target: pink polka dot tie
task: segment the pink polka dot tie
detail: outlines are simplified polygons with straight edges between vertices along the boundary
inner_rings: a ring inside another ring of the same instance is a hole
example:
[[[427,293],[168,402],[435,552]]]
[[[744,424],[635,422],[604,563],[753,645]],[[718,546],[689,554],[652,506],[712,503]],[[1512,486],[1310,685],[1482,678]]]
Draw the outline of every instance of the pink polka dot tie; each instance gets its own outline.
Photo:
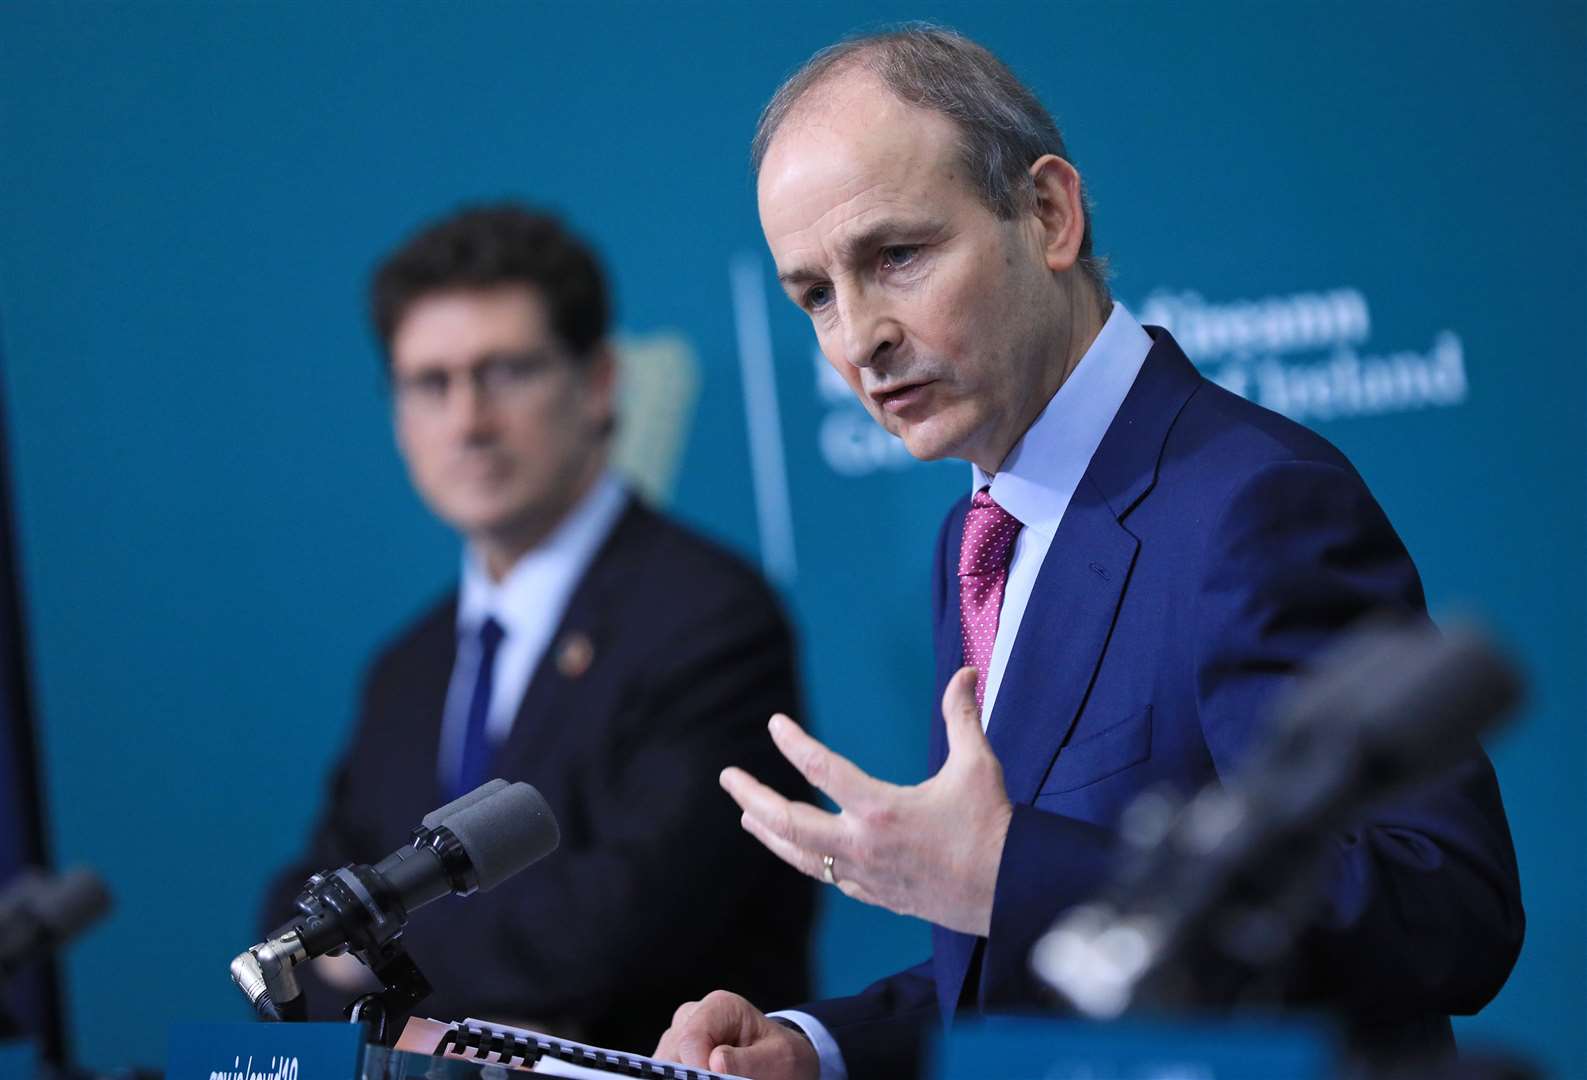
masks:
[[[1009,561],[1021,523],[995,502],[986,489],[975,493],[965,521],[959,564],[961,595],[961,627],[965,664],[977,667],[976,700],[984,707],[986,685],[1008,573]]]

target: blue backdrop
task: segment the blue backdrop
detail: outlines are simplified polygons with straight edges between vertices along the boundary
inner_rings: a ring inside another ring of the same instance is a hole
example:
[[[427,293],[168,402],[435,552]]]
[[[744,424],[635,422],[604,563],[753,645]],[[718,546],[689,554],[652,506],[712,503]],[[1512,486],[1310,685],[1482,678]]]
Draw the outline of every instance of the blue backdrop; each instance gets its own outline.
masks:
[[[394,453],[361,299],[371,260],[416,223],[466,200],[514,194],[563,209],[609,258],[626,334],[670,343],[699,382],[669,500],[679,513],[768,565],[802,626],[814,724],[835,746],[886,778],[919,777],[930,708],[925,579],[936,521],[967,480],[963,466],[912,464],[821,376],[804,318],[773,294],[743,154],[757,111],[780,77],[822,43],[875,20],[926,16],[960,27],[1006,58],[1055,111],[1094,196],[1098,246],[1113,259],[1116,294],[1143,317],[1169,322],[1210,374],[1321,429],[1356,460],[1419,561],[1435,609],[1481,612],[1529,663],[1537,688],[1521,724],[1492,743],[1519,851],[1531,924],[1525,953],[1501,998],[1459,1033],[1529,1047],[1560,1069],[1587,1064],[1587,826],[1584,643],[1587,638],[1587,371],[1575,324],[1587,307],[1587,20],[1582,3],[1312,4],[618,4],[9,4],[0,10],[0,290],[22,563],[30,605],[54,851],[104,870],[120,896],[116,916],[70,958],[72,1013],[85,1060],[158,1062],[166,1020],[241,1016],[225,963],[247,943],[263,877],[300,842],[326,764],[345,736],[358,669],[375,642],[447,582],[456,548],[410,494]],[[817,944],[825,988],[844,990],[924,952],[923,926],[831,898]]]

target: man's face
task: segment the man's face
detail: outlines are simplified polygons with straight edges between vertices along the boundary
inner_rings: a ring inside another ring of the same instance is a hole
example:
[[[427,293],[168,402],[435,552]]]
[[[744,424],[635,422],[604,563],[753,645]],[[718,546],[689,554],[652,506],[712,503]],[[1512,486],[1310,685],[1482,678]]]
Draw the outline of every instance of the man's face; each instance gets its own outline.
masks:
[[[1065,342],[1054,277],[1044,258],[1042,228],[1034,213],[1002,222],[979,200],[962,165],[953,124],[941,115],[905,105],[866,73],[841,74],[803,99],[778,131],[763,162],[757,191],[762,225],[786,293],[810,316],[824,355],[883,427],[901,437],[916,458],[961,457],[994,471],[1062,380]]]
[[[539,292],[527,286],[508,286],[487,290],[437,293],[417,300],[399,322],[390,345],[397,440],[415,486],[434,514],[474,541],[522,548],[543,538],[569,510],[604,459],[604,431],[612,409],[612,363],[604,350],[580,366],[556,338]]]

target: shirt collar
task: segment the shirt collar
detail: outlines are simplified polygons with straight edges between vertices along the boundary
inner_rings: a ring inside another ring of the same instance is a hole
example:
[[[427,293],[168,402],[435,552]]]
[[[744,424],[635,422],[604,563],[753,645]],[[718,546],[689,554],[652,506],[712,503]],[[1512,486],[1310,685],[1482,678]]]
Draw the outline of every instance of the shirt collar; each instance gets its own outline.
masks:
[[[487,616],[494,617],[510,637],[533,622],[534,614],[559,584],[579,578],[627,503],[626,488],[614,474],[607,470],[550,535],[518,560],[499,583],[491,580],[478,554],[469,546],[464,549],[457,619],[459,635],[473,634]]]
[[[1106,322],[1080,361],[1006,458],[999,472],[992,476],[972,463],[973,491],[990,485],[992,498],[1022,524],[1051,539],[1078,484],[1140,370],[1151,347],[1151,338],[1121,303],[1115,302]]]

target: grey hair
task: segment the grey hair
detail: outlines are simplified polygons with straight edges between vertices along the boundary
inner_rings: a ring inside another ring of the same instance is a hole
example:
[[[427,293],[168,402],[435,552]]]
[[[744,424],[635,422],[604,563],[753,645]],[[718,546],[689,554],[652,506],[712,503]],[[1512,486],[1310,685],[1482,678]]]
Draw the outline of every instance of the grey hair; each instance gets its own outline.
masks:
[[[783,82],[760,115],[751,148],[751,168],[757,178],[769,147],[778,130],[804,95],[834,76],[858,65],[877,77],[901,102],[945,115],[959,130],[961,156],[981,200],[999,219],[1008,220],[1030,205],[1034,194],[1028,169],[1040,157],[1051,153],[1072,164],[1061,134],[1047,110],[1002,61],[983,47],[952,30],[925,23],[909,23],[881,32],[849,38],[820,50]],[[1084,229],[1078,256],[1080,269],[1095,290],[1104,315],[1109,301],[1106,260],[1093,254],[1091,204],[1082,187]]]

